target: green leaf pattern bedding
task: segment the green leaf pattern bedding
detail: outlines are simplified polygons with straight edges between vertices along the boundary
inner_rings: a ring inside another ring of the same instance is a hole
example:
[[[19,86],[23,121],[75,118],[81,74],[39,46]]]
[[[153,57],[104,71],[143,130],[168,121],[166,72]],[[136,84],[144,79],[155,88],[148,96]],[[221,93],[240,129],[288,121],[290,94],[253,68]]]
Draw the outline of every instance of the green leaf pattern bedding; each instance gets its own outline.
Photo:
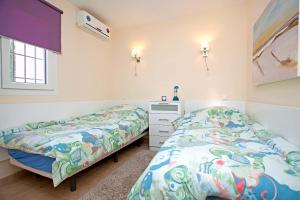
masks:
[[[273,135],[256,122],[251,121],[248,117],[237,110],[224,107],[212,107],[187,114],[174,122],[174,126],[177,130],[173,134],[165,143],[142,175],[135,184],[128,195],[127,199],[132,200],[144,199],[149,200],[158,200],[162,199],[171,200],[180,200],[205,199],[208,197],[219,197],[229,199],[300,199],[300,149],[281,138]]]
[[[131,105],[119,105],[91,114],[77,117],[66,120],[45,122],[31,123],[25,125],[25,126],[4,130],[0,132],[0,146],[5,148],[21,150],[30,153],[40,154],[46,156],[57,159],[52,163],[52,175],[54,186],[56,186],[64,180],[75,173],[99,160],[126,143],[141,134],[144,130],[148,128],[148,113],[142,109]]]

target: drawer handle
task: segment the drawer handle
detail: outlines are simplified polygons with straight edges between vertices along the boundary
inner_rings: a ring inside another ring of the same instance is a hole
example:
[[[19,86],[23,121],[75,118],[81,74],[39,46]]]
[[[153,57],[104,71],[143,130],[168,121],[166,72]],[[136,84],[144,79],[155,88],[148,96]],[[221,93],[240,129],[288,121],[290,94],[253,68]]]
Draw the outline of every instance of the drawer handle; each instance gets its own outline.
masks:
[[[160,141],[159,144],[164,144],[164,142]]]
[[[169,119],[159,119],[159,121],[169,121]]]
[[[160,133],[169,133],[169,131],[163,130],[159,130]]]

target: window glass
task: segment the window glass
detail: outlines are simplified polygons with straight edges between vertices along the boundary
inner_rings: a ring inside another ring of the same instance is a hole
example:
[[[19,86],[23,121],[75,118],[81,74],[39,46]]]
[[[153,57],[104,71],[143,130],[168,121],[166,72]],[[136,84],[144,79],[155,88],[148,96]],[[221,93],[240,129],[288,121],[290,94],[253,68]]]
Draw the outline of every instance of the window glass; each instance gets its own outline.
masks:
[[[31,57],[35,57],[35,47],[31,45],[26,44],[25,47],[26,47],[25,51],[26,49],[26,56]]]
[[[24,83],[39,84],[46,84],[46,50],[42,48],[37,47],[17,41],[11,39],[11,56],[13,60],[11,68],[13,72],[12,78],[12,82]]]
[[[36,78],[40,80],[45,80],[45,72],[44,61],[42,60],[37,60],[36,63]]]
[[[31,83],[32,83],[32,79],[34,84],[35,74],[35,60],[34,58],[26,57],[26,82]]]
[[[17,78],[24,78],[25,74],[25,57],[21,55],[14,55],[14,76],[15,80]]]
[[[14,53],[24,55],[25,53],[24,49],[25,47],[24,43],[16,41],[15,41],[11,44],[13,44],[13,47],[12,47],[14,51]]]
[[[45,50],[41,48],[36,47],[36,58],[43,59],[45,59]]]

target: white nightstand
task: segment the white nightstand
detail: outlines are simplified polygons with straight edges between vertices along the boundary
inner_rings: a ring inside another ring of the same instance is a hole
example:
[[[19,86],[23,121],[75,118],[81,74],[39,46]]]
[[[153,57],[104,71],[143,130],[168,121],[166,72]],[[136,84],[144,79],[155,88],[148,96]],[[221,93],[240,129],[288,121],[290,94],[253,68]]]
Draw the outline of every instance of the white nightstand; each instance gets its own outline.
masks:
[[[150,102],[149,109],[149,142],[150,150],[155,150],[153,151],[159,150],[160,146],[165,142],[174,131],[173,127],[172,122],[182,115],[183,113],[181,102]]]

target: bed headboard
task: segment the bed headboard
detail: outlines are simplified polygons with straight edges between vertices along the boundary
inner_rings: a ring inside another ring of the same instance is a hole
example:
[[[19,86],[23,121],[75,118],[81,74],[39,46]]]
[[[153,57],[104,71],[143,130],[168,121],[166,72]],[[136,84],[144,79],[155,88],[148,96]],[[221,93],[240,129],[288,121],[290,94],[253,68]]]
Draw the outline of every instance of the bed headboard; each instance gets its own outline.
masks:
[[[185,113],[191,112],[195,110],[212,106],[227,106],[236,108],[245,113],[271,131],[275,134],[280,136],[284,138],[290,142],[300,147],[300,108],[294,107],[283,106],[251,102],[237,101],[186,101],[185,104]]]
[[[185,112],[187,113],[200,109],[213,106],[226,106],[236,108],[243,112],[245,112],[245,102],[241,101],[224,101],[220,100],[222,101],[186,101],[184,105],[185,107]]]
[[[267,104],[258,103],[250,102],[246,102],[246,112],[250,117],[254,119],[265,127],[271,130],[275,134],[280,136],[284,138],[290,142],[300,147],[300,108],[294,107],[283,106]]]

